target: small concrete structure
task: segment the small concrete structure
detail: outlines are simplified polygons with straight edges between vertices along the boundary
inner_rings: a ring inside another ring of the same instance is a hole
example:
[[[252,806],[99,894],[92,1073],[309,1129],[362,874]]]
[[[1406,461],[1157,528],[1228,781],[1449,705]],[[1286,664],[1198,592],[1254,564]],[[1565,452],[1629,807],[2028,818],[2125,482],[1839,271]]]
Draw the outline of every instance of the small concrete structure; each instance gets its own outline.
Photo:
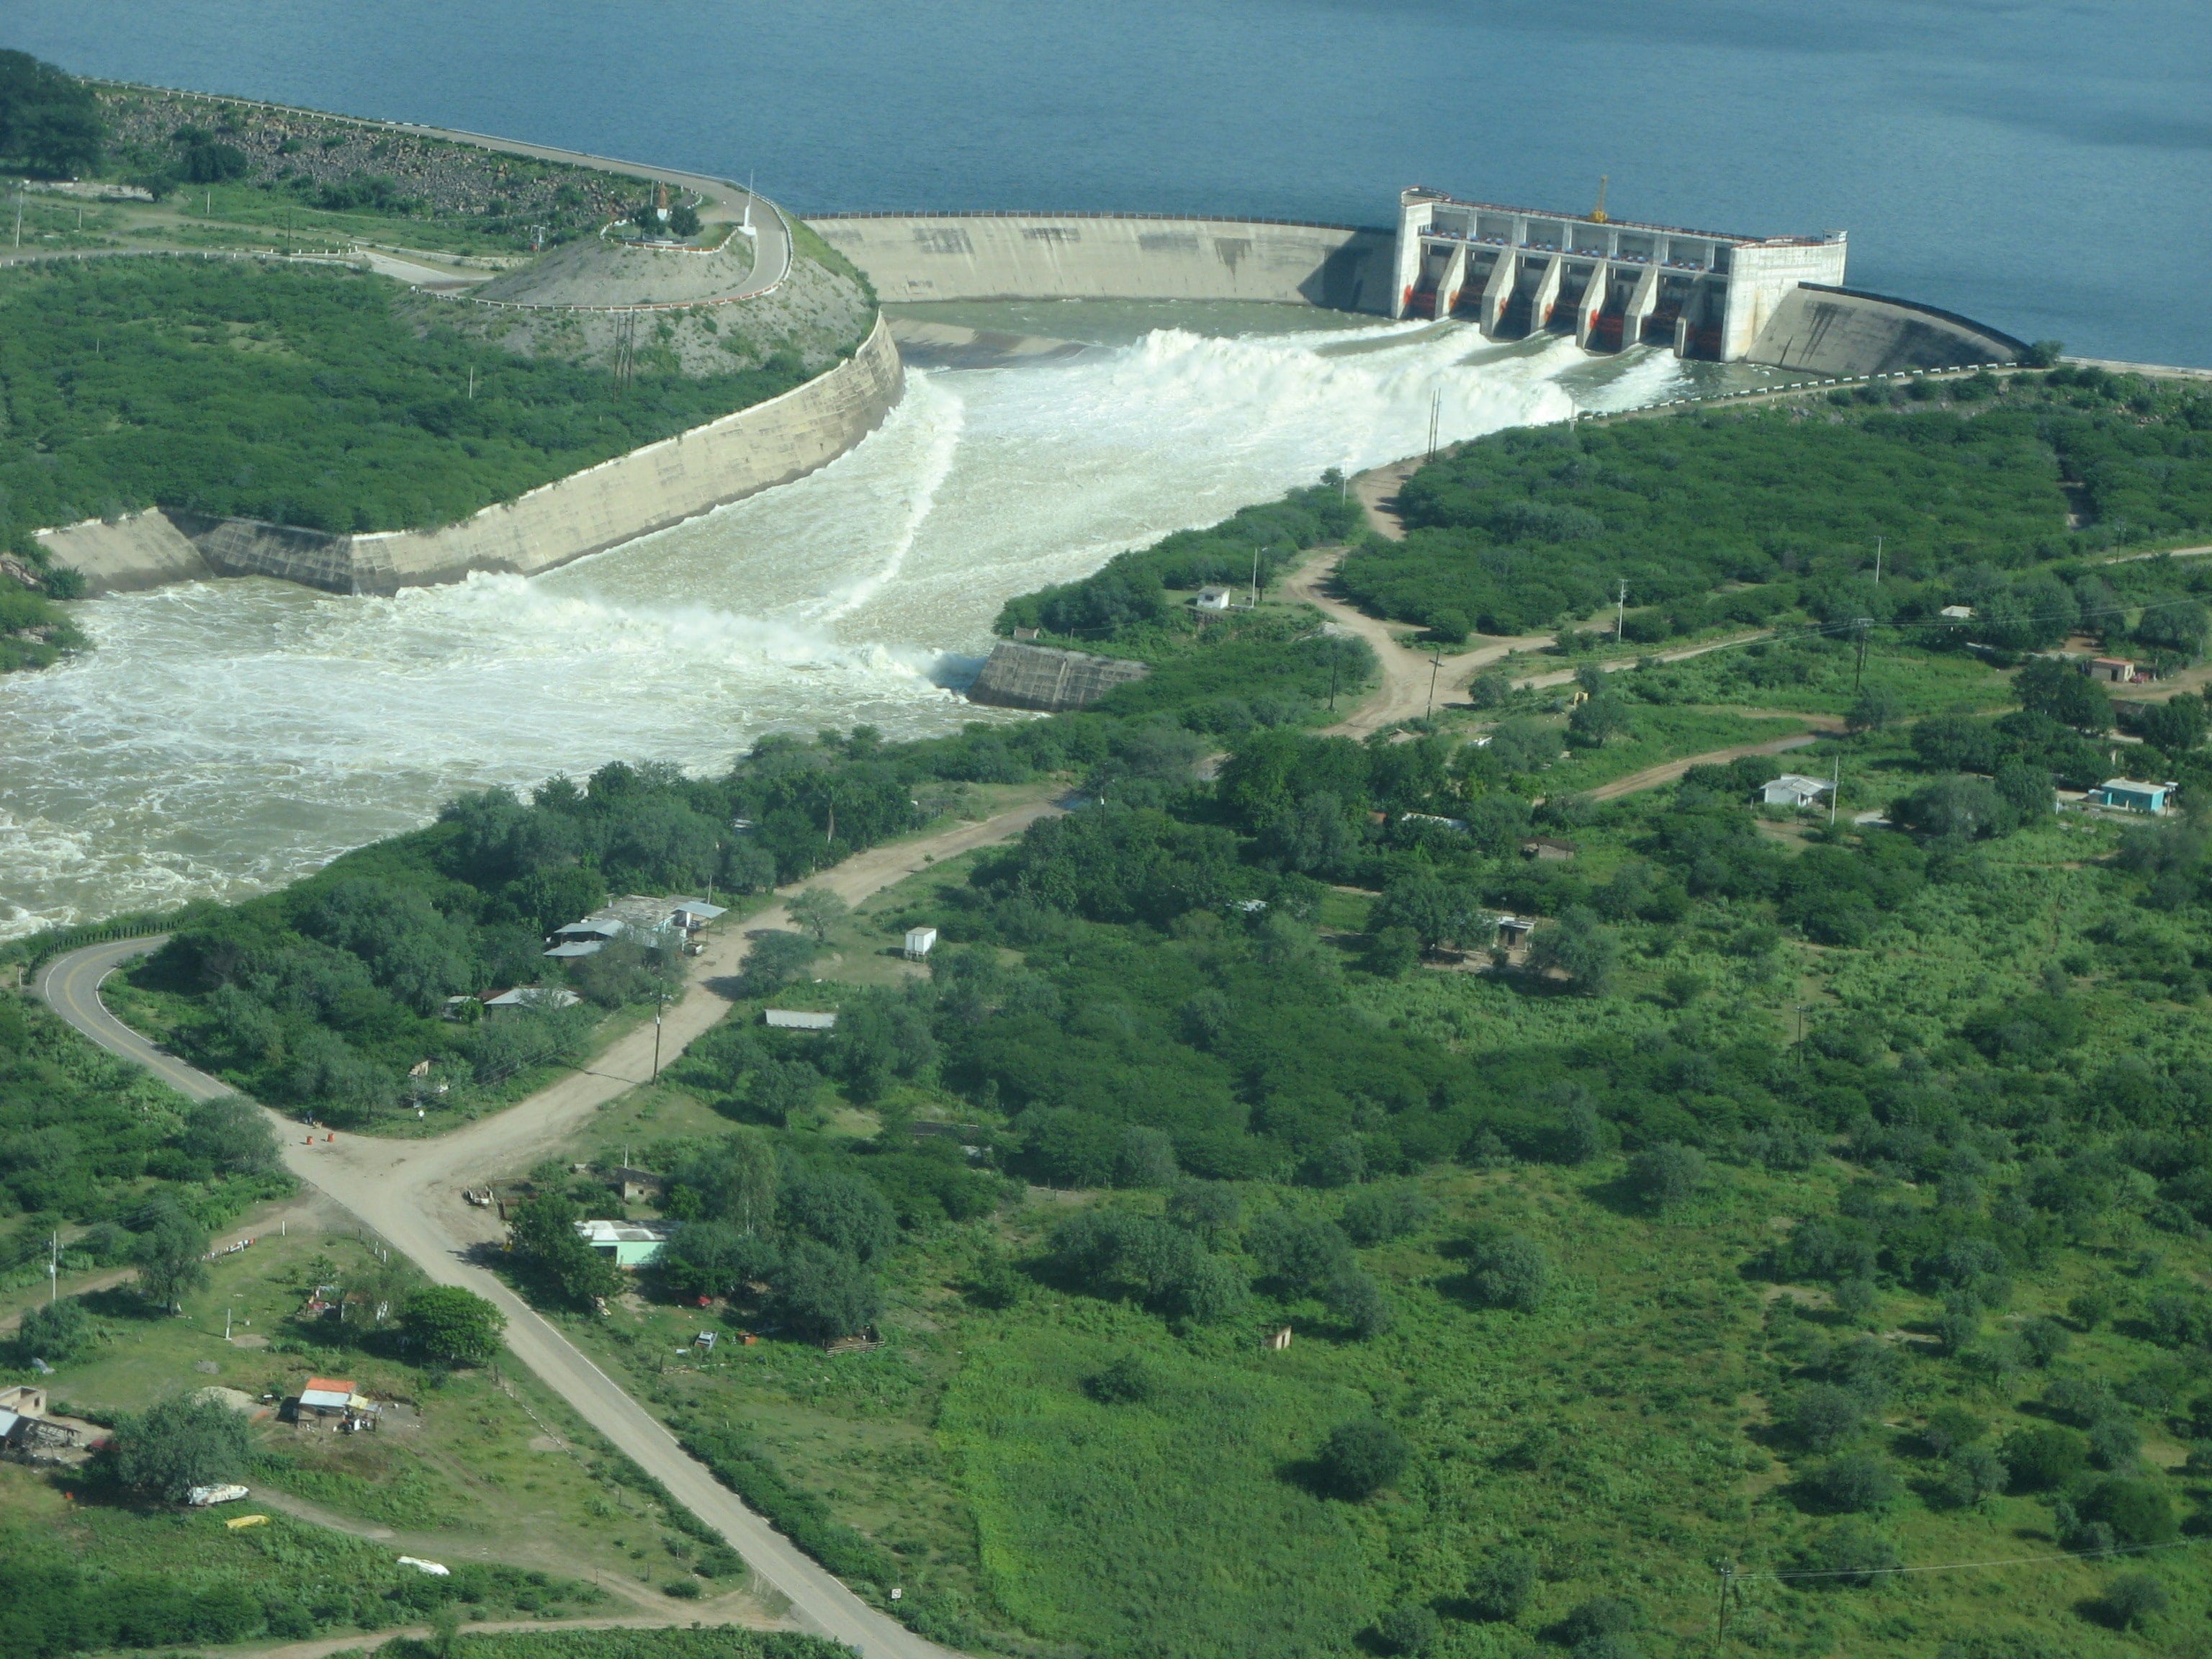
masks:
[[[617,1267],[633,1268],[648,1264],[657,1258],[675,1229],[670,1224],[594,1218],[576,1221],[576,1232],[592,1249],[611,1259]]]
[[[1522,840],[1519,848],[1522,856],[1531,860],[1548,862],[1569,861],[1576,858],[1577,850],[1572,842],[1549,836],[1535,836]]]
[[[770,1008],[763,1012],[764,1023],[773,1028],[803,1030],[829,1030],[834,1029],[837,1017],[834,1012],[797,1011]]]
[[[2135,660],[2110,657],[2095,657],[2088,659],[2082,665],[2082,672],[2094,679],[2107,684],[2129,684],[2148,680],[2151,677]]]
[[[967,694],[970,702],[1054,713],[1085,706],[1120,685],[1145,678],[1150,671],[1147,664],[1127,659],[1105,657],[1035,645],[1002,641],[998,643]]]
[[[1763,786],[1761,795],[1762,804],[1802,811],[1816,806],[1832,787],[1831,781],[1802,775],[1785,773]]]
[[[2179,787],[2175,781],[2148,782],[2115,777],[2087,792],[2084,799],[2087,804],[2117,810],[2163,816],[2172,811],[2172,798]]]
[[[1267,1351],[1277,1352],[1286,1350],[1291,1346],[1293,1335],[1292,1327],[1283,1326],[1269,1333],[1264,1340],[1263,1346]]]
[[[1206,612],[1226,612],[1231,606],[1231,590],[1223,586],[1207,586],[1200,589],[1192,602],[1195,609]]]
[[[1468,833],[1468,824],[1465,819],[1434,814],[1408,811],[1401,815],[1401,823],[1434,826],[1462,834]]]
[[[1962,622],[1971,620],[1975,613],[1972,607],[1962,605],[1954,605],[1942,607],[1938,615],[1946,621]]]
[[[626,1166],[618,1166],[608,1171],[608,1181],[614,1190],[626,1203],[659,1199],[666,1188],[666,1176],[657,1173]]]
[[[695,897],[677,897],[667,902],[671,907],[670,923],[687,933],[699,931],[726,913],[726,908]]]
[[[918,961],[925,959],[933,949],[939,936],[938,930],[933,927],[920,927],[908,930],[905,936],[903,950],[908,959]]]

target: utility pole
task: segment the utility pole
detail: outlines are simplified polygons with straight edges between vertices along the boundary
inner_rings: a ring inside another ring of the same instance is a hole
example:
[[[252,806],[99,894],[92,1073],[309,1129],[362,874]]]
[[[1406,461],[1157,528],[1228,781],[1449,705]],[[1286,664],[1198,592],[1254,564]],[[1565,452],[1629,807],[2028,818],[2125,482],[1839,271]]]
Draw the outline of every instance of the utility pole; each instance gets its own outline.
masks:
[[[1829,826],[1832,831],[1835,824],[1840,781],[1840,753],[1838,752],[1832,760]]]
[[[467,398],[472,402],[474,392],[475,372],[472,364],[468,370],[468,379]]]
[[[1877,556],[1874,578],[1875,586],[1880,585],[1881,572],[1883,544],[1883,538],[1877,536]]]
[[[1723,1561],[1718,1569],[1719,1578],[1718,1589],[1719,1601],[1717,1647],[1724,1647],[1735,1571],[1733,1562]]]
[[[1256,580],[1260,550],[1259,547],[1255,544],[1253,554],[1251,580],[1250,586],[1252,607],[1256,610],[1257,598],[1257,589]]]
[[[14,246],[19,249],[21,246],[24,202],[23,188],[19,185],[14,233]]]
[[[1426,449],[1425,459],[1433,460],[1437,446],[1440,421],[1441,390],[1433,392]]]
[[[1438,641],[1432,657],[1432,674],[1425,718],[1433,714],[1437,679],[1441,665],[1441,641]]]
[[[57,1231],[50,1235],[50,1306],[58,1299],[58,1235]]]
[[[1623,578],[1620,582],[1617,607],[1616,643],[1621,643],[1625,639],[1625,603],[1626,585]]]
[[[651,1080],[656,1083],[660,1065],[660,1056],[663,1011],[666,999],[665,992],[657,994],[654,1025],[654,1054]],[[627,1152],[624,1158],[627,1164]]]

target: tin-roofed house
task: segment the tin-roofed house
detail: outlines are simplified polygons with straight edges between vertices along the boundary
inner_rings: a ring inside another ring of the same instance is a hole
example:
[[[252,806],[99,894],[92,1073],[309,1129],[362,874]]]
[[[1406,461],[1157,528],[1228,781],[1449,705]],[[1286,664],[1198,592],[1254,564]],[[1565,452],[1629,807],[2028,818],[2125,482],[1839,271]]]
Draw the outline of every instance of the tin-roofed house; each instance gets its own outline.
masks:
[[[2115,777],[2087,792],[2085,799],[2088,804],[2124,811],[2163,816],[2172,811],[2172,799],[2179,786],[2172,781],[2159,784]]]
[[[618,1267],[634,1268],[647,1265],[658,1257],[674,1229],[670,1224],[595,1218],[576,1221],[576,1232],[589,1246]]]

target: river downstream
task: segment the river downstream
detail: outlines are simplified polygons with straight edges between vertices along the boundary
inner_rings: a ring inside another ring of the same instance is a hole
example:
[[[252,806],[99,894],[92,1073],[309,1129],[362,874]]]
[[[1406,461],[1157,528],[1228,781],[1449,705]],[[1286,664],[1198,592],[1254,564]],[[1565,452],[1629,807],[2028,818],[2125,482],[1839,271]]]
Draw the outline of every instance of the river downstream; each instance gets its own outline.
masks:
[[[586,771],[612,758],[662,758],[702,771],[723,766],[765,731],[872,723],[900,738],[1020,715],[970,707],[954,692],[988,647],[991,621],[1007,596],[1091,571],[1115,552],[1313,479],[1328,466],[1371,466],[1420,448],[1434,400],[1446,439],[1654,400],[1721,371],[1646,352],[1593,361],[1558,339],[1493,348],[1463,326],[1374,324],[1270,307],[1058,305],[1041,321],[978,307],[975,320],[1097,341],[1078,356],[987,370],[915,369],[902,404],[858,449],[811,477],[534,579],[491,575],[386,599],[337,597],[258,578],[196,583],[75,606],[96,649],[54,670],[0,679],[0,936],[198,896],[239,897],[299,876],[350,847],[422,823],[457,791]]]

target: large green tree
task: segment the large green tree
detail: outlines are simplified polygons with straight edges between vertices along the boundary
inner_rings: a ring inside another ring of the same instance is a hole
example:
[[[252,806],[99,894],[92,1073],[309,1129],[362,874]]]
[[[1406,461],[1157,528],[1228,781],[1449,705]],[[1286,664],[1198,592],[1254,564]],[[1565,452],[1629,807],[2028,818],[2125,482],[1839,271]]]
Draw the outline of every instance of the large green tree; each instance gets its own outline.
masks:
[[[176,1396],[162,1401],[119,1426],[109,1448],[109,1468],[119,1486],[143,1495],[181,1503],[192,1487],[236,1482],[247,1469],[252,1449],[251,1432],[245,1418],[216,1401],[201,1396]]]
[[[453,1364],[477,1365],[488,1363],[498,1351],[507,1317],[493,1303],[462,1287],[441,1285],[418,1289],[408,1298],[402,1314],[402,1328],[410,1346],[434,1359]]]

